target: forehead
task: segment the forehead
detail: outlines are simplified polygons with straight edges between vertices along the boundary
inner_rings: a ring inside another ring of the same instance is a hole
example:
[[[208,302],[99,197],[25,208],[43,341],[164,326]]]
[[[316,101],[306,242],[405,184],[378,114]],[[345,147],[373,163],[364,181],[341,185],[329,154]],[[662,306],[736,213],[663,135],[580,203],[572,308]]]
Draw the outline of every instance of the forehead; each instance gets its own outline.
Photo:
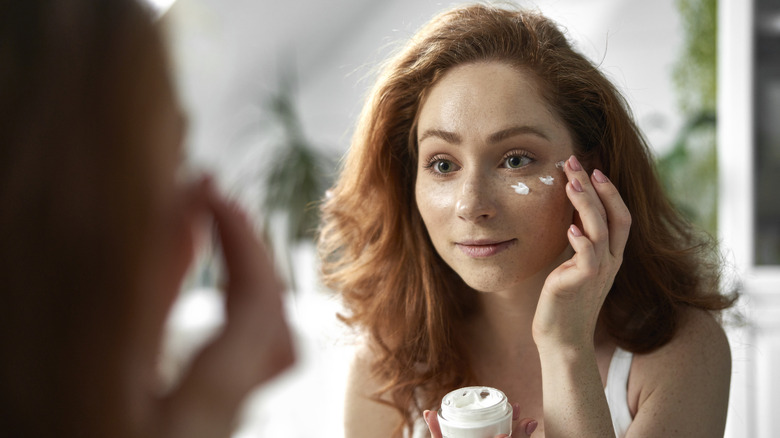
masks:
[[[428,129],[436,129],[468,135],[486,137],[495,132],[518,126],[527,126],[537,128],[552,140],[558,142],[570,142],[570,137],[565,125],[554,113],[541,95],[538,82],[532,75],[505,63],[497,62],[481,62],[457,66],[448,71],[429,91],[421,104],[418,122],[418,135]]]

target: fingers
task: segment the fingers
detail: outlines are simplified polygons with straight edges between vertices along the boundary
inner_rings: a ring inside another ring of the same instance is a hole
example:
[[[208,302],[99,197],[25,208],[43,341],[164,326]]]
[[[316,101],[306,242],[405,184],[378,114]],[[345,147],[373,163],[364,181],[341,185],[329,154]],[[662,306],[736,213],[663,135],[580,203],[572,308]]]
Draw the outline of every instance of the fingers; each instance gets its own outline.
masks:
[[[593,185],[601,200],[605,209],[608,220],[609,243],[610,253],[621,260],[628,237],[631,224],[631,216],[629,211],[617,189],[601,171],[596,169],[591,176]]]
[[[209,201],[217,231],[220,238],[227,276],[226,297],[226,324],[223,336],[225,343],[230,345],[235,355],[250,363],[253,356],[259,368],[254,371],[259,382],[267,380],[290,364],[293,357],[289,331],[284,319],[281,295],[284,289],[274,270],[273,263],[255,234],[254,229],[246,214],[236,203],[226,200],[214,190],[210,190]]]
[[[564,167],[569,182],[566,187],[567,194],[578,213],[583,226],[582,232],[595,244],[597,252],[600,248],[602,243],[608,242],[609,235],[608,234],[606,210],[600,201],[587,173],[583,168],[575,156],[571,156]]]
[[[442,438],[442,436],[438,419],[437,411],[424,410],[423,417],[431,433],[431,438]]]
[[[536,420],[529,418],[525,418],[519,422],[519,424],[515,428],[516,431],[522,431],[526,436],[531,436],[538,426],[538,422]]]
[[[272,263],[256,236],[246,215],[236,204],[223,199],[210,184],[206,195],[207,208],[212,215],[221,242],[227,275],[226,300],[226,322],[222,331],[192,362],[188,374],[184,376],[178,388],[166,399],[167,425],[187,432],[180,435],[190,437],[221,436],[214,433],[216,429],[229,431],[241,402],[252,389],[288,367],[295,360],[289,330],[285,321],[281,299],[282,285],[275,275]]]
[[[513,414],[512,418],[513,422],[513,431],[520,431],[526,435],[529,436],[535,431],[538,425],[537,421],[531,418],[524,418],[518,422],[517,422],[520,417],[520,408],[519,403],[513,403],[512,406],[513,410]],[[502,435],[495,437],[498,438],[504,435]]]
[[[208,199],[209,207],[213,216],[226,265],[228,280],[228,289],[241,293],[246,289],[250,289],[259,283],[263,283],[267,289],[275,289],[278,293],[282,293],[283,287],[274,271],[272,263],[256,236],[253,228],[245,212],[237,203],[228,201],[218,194],[212,185],[208,193]]]
[[[601,171],[597,170],[589,177],[575,156],[571,156],[567,161],[564,169],[569,179],[566,190],[568,196],[579,215],[582,225],[580,232],[592,242],[594,255],[598,258],[607,249],[615,258],[622,258],[623,251],[627,239],[631,221],[629,211],[615,187]],[[572,229],[569,236],[578,238],[576,230]],[[580,246],[586,246],[583,242]]]

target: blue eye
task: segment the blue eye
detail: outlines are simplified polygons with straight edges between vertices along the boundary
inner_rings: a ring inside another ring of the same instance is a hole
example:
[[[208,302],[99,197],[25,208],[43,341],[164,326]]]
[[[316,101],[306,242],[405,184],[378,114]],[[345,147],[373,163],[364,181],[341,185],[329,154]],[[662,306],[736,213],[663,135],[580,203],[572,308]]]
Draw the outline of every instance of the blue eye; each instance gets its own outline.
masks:
[[[533,160],[529,157],[522,155],[513,155],[508,157],[504,161],[504,167],[511,169],[518,169],[530,164]]]

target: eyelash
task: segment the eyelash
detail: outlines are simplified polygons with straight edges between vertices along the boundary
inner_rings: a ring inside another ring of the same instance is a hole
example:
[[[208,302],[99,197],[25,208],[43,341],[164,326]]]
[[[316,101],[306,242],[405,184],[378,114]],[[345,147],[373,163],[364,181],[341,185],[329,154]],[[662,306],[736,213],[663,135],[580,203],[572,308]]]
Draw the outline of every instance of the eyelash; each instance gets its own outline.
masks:
[[[504,155],[501,159],[502,168],[512,171],[520,170],[536,161],[532,157],[528,152],[520,150],[512,150]],[[458,169],[449,172],[443,173],[436,170],[435,167],[437,163],[445,161],[450,163],[459,168],[459,166],[445,156],[446,155],[437,154],[427,160],[427,162],[423,165],[424,169],[433,175],[442,178]],[[526,164],[516,168],[503,166],[510,159],[516,157],[529,160],[530,161]]]
[[[451,160],[447,159],[447,157],[441,154],[437,154],[427,160],[423,167],[428,172],[436,177],[443,178],[447,176],[451,172],[443,173],[437,171],[434,167],[438,162],[446,161],[451,163],[456,166],[458,165]]]
[[[529,160],[528,163],[517,168],[508,167],[504,167],[505,169],[512,170],[519,170],[524,168],[531,164],[535,161],[533,157],[528,152],[520,150],[512,150],[504,155],[501,160],[502,167],[509,159],[517,157]]]

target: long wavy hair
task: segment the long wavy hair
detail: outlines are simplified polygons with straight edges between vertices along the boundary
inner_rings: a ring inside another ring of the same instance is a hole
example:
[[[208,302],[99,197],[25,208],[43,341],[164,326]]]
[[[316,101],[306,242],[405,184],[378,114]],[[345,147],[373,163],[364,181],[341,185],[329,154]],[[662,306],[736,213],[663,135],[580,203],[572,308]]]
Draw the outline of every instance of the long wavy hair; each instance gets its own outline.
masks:
[[[534,77],[545,102],[569,129],[574,141],[575,153],[588,169],[599,166],[617,187],[632,215],[632,229],[624,252],[624,260],[601,311],[600,321],[620,347],[640,354],[662,346],[674,336],[683,306],[722,311],[732,303],[732,299],[719,294],[719,267],[711,239],[699,233],[669,204],[655,172],[651,152],[634,122],[624,99],[597,67],[573,49],[556,24],[537,13],[478,4],[449,10],[433,18],[386,64],[366,102],[339,177],[322,206],[323,218],[319,243],[324,283],[342,294],[348,313],[342,319],[366,332],[376,358],[371,371],[382,385],[375,399],[398,409],[408,429],[423,409],[436,406],[443,394],[472,380],[471,368],[456,334],[457,323],[474,310],[475,293],[437,256],[415,204],[414,193],[417,157],[416,118],[423,96],[445,72],[457,65],[486,61],[504,62]]]
[[[125,350],[134,324],[139,271],[151,245],[153,155],[148,140],[154,126],[151,111],[167,89],[164,48],[151,13],[137,0],[56,0],[0,1],[0,227],[0,353],[4,358],[0,363],[0,436],[123,437],[135,428],[126,402],[128,354]]]

